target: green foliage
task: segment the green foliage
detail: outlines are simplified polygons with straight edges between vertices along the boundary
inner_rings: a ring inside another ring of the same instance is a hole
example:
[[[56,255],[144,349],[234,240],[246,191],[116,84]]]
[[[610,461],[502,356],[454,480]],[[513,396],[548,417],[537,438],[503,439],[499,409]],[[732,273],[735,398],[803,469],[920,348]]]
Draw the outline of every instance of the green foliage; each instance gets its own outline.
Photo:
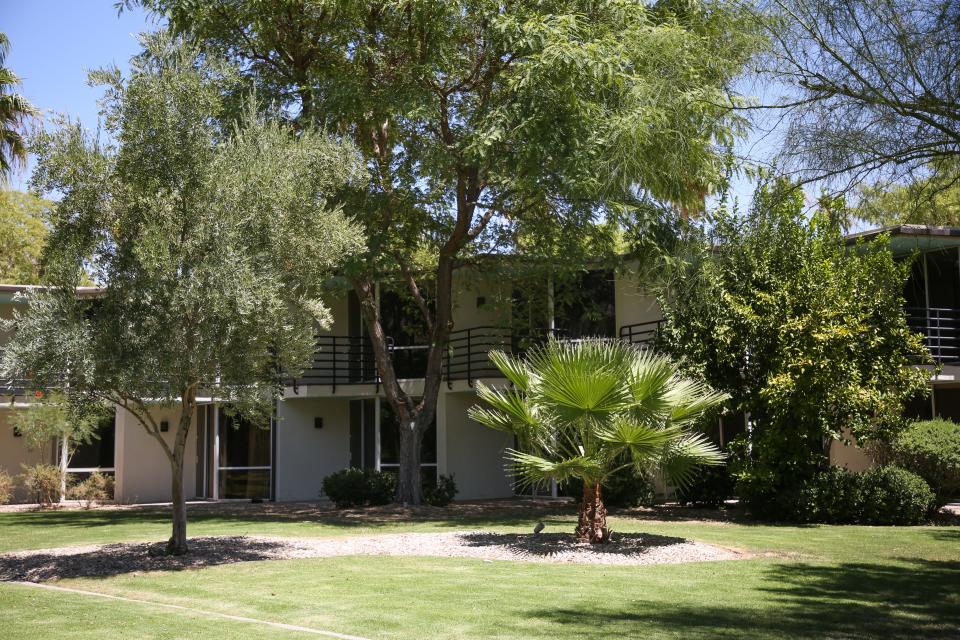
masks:
[[[915,473],[925,479],[935,493],[937,507],[945,505],[960,489],[960,425],[948,420],[935,419],[913,423],[894,441],[892,449],[893,458],[897,465]]]
[[[20,84],[20,78],[5,64],[10,48],[10,43],[6,34],[0,31],[0,184],[7,182],[10,174],[16,169],[25,165],[27,158],[27,147],[24,141],[22,130],[27,122],[33,117],[37,115],[37,111],[24,96],[15,92],[14,88]]]
[[[22,482],[30,497],[43,507],[49,507],[60,502],[63,475],[61,469],[53,465],[38,463],[33,465],[23,465]]]
[[[698,470],[692,481],[688,484],[677,488],[676,493],[676,498],[680,505],[691,504],[697,506],[717,508],[733,495],[734,483],[727,465],[712,467],[704,467]]]
[[[630,508],[641,506],[650,507],[655,503],[655,488],[652,474],[646,471],[638,471],[632,467],[627,467],[611,474],[602,482],[602,494],[605,507]],[[583,482],[576,478],[571,478],[562,488],[564,494],[579,500],[583,493]]]
[[[908,224],[916,224],[940,226],[960,226],[960,185],[956,169],[934,173],[931,177],[916,179],[905,183],[884,187],[875,186],[862,188],[858,205],[855,211],[857,217],[869,222],[881,225]]]
[[[0,470],[0,505],[9,503],[13,498],[15,486],[15,481],[14,477],[4,470]]]
[[[858,520],[864,524],[885,525],[913,525],[922,522],[929,513],[934,502],[934,493],[926,482],[918,475],[906,470],[891,466],[882,466],[873,468],[860,474],[859,499],[860,512]]]
[[[360,506],[388,504],[393,501],[396,490],[396,478],[394,474],[372,469],[364,469],[350,468],[338,471],[324,478],[322,482],[322,495],[326,495],[338,508],[348,508]]]
[[[61,393],[54,393],[43,395],[27,407],[10,413],[9,424],[21,434],[28,449],[41,449],[53,441],[60,443],[66,437],[69,448],[68,458],[78,444],[85,444],[98,437],[97,430],[100,421],[112,411],[101,404],[81,404],[71,401]]]
[[[431,506],[441,507],[446,506],[451,502],[458,492],[455,480],[453,475],[439,475],[436,485],[428,485],[424,487],[424,501]]]
[[[878,525],[913,525],[925,520],[933,504],[934,493],[921,477],[906,470],[890,466],[879,466],[856,474],[834,467],[813,474],[807,478],[785,478],[754,470],[738,477],[737,491],[741,501],[754,515],[762,519],[850,524],[854,523]]]
[[[678,375],[676,368],[669,360],[619,341],[591,339],[574,342],[552,341],[534,349],[522,360],[495,351],[490,358],[515,387],[497,389],[478,382],[477,393],[484,404],[471,407],[469,417],[484,425],[514,434],[520,447],[505,452],[520,485],[540,485],[554,479],[563,483],[574,477],[588,483],[601,483],[618,470],[632,467],[641,472],[661,468],[674,483],[683,484],[699,464],[719,464],[723,455],[701,435],[691,432],[690,425],[704,411],[724,400],[724,396]]]
[[[114,478],[96,471],[84,480],[70,487],[67,493],[68,498],[81,501],[86,509],[90,509],[95,503],[102,503],[113,498],[114,492]]]
[[[28,193],[3,189],[0,193],[0,283],[21,284],[41,284],[41,257],[48,233],[43,220],[53,203]]]
[[[826,466],[830,443],[853,436],[859,445],[888,444],[906,425],[901,413],[906,400],[926,392],[928,372],[912,366],[925,351],[920,336],[909,329],[904,319],[902,291],[910,269],[909,262],[896,263],[884,236],[869,244],[847,245],[842,241],[833,206],[808,218],[803,214],[803,192],[780,180],[759,187],[751,210],[743,217],[722,209],[715,214],[709,232],[692,243],[690,264],[673,289],[660,297],[666,321],[662,329],[663,345],[692,374],[731,396],[730,409],[751,415],[751,456],[744,462],[762,485],[770,475],[801,483]]]

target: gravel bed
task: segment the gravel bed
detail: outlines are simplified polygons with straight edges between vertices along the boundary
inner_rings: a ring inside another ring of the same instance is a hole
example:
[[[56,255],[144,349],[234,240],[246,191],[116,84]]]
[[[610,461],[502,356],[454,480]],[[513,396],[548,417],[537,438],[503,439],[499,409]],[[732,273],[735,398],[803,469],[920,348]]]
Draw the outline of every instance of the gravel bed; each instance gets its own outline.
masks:
[[[0,580],[37,582],[78,577],[99,577],[159,570],[179,570],[248,561],[363,555],[455,557],[497,561],[621,565],[665,564],[737,559],[744,557],[744,553],[680,538],[640,534],[615,534],[611,544],[597,545],[576,542],[569,533],[505,534],[475,531],[469,532],[417,533],[311,538],[294,538],[247,536],[199,537],[190,539],[190,553],[183,556],[164,556],[164,543],[124,543],[14,552],[0,555]]]

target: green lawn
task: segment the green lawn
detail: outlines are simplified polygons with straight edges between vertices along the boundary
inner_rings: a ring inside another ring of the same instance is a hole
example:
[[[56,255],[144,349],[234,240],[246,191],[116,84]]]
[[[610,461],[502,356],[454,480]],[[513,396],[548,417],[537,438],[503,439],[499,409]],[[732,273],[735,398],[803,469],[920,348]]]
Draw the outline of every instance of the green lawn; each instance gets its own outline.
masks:
[[[362,557],[241,563],[197,570],[119,575],[111,578],[64,580],[60,585],[373,638],[534,638],[633,637],[656,638],[868,638],[883,637],[960,638],[960,528],[951,526],[896,528],[810,526],[792,527],[721,521],[684,520],[682,512],[672,511],[613,518],[614,529],[681,536],[756,552],[754,560],[639,567],[552,565],[455,559]],[[2,638],[113,637],[121,624],[126,637],[149,638],[210,637],[298,637],[304,634],[160,609],[148,604],[96,600],[85,596],[0,584],[0,608],[4,613]],[[393,513],[343,519],[328,512],[285,514],[258,512],[229,516],[195,510],[191,534],[258,533],[304,536],[376,531],[469,529],[522,530],[541,517],[551,531],[573,528],[572,509],[551,509],[474,513],[446,519],[434,511],[400,522]],[[161,539],[167,531],[163,512],[122,511],[0,514],[0,544],[9,549],[122,540]]]

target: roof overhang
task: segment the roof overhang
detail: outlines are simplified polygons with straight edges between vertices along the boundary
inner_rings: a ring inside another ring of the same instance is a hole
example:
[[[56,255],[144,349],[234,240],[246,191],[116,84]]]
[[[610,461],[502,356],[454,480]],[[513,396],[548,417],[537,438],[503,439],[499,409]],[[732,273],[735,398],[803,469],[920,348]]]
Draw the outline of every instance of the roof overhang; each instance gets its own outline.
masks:
[[[19,294],[48,289],[48,287],[37,285],[0,284],[0,303],[15,303],[20,302],[14,298]],[[82,286],[74,288],[78,297],[94,297],[103,293],[104,289],[99,287],[89,286]]]
[[[884,234],[889,235],[891,250],[896,255],[906,255],[915,251],[928,252],[960,247],[960,227],[948,227],[923,225],[901,224],[863,231],[845,236],[845,241],[849,246],[861,240],[868,242]]]

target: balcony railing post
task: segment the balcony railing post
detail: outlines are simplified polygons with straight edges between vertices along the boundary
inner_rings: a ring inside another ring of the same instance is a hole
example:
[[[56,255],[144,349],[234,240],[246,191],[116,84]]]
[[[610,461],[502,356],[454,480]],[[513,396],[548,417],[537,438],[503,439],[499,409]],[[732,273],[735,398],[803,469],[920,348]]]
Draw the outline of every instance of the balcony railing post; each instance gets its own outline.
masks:
[[[473,356],[472,347],[472,329],[468,328],[466,332],[467,336],[467,378],[468,386],[472,387],[472,360]]]
[[[331,373],[332,393],[336,393],[337,379],[337,337],[335,334],[332,338],[332,369]]]

